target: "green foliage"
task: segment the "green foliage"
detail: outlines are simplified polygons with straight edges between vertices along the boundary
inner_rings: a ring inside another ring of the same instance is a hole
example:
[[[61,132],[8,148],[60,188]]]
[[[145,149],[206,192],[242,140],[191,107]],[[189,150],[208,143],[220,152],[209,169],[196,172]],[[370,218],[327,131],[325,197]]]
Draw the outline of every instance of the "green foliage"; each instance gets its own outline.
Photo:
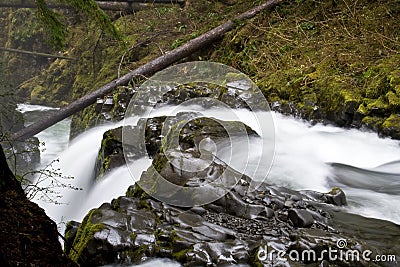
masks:
[[[44,0],[36,0],[37,8],[37,14],[39,18],[42,22],[44,27],[47,31],[50,44],[56,47],[63,48],[65,45],[66,40],[67,28],[66,24],[62,20],[62,16],[59,14],[50,10]],[[98,6],[94,0],[59,0],[59,2],[69,5],[73,7],[78,11],[88,16],[88,18],[94,21],[97,26],[103,30],[113,38],[120,39],[118,32],[108,16]]]
[[[385,4],[365,0],[355,1],[330,1],[296,0],[289,3],[280,5],[272,12],[265,12],[256,17],[253,21],[227,34],[221,43],[211,56],[211,60],[223,63],[238,69],[252,78],[270,103],[276,103],[283,111],[298,115],[305,119],[327,118],[342,123],[337,118],[343,114],[352,114],[356,110],[362,117],[355,120],[362,120],[363,116],[369,116],[361,123],[375,129],[392,114],[398,114],[400,110],[400,71],[399,67],[400,27],[398,23],[399,6],[396,0],[385,1]]]
[[[95,21],[96,25],[105,31],[106,33],[115,38],[121,38],[116,28],[112,23],[110,19],[104,11],[100,9],[94,0],[58,0],[64,3],[73,6],[77,10],[82,12]]]
[[[64,47],[67,30],[66,26],[60,19],[60,15],[50,10],[47,6],[44,0],[36,0],[37,8],[37,14],[42,22],[44,27],[47,31],[49,40],[48,39],[49,43],[57,47]]]

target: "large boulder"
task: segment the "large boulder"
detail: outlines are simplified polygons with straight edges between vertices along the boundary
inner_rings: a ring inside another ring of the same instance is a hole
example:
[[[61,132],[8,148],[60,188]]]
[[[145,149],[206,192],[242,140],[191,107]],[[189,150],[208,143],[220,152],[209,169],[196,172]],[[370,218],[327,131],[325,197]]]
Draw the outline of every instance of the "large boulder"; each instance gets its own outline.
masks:
[[[125,140],[124,147],[122,144],[123,126],[109,130],[104,133],[100,149],[97,158],[95,166],[95,177],[99,178],[108,172],[115,168],[125,164],[124,148],[128,147],[131,160],[146,156],[153,158],[163,145],[162,140],[165,135],[169,134],[168,142],[163,143],[165,146],[169,146],[169,142],[174,141],[175,136],[172,136],[176,131],[169,131],[180,127],[178,134],[178,141],[180,146],[185,149],[193,147],[198,147],[200,142],[205,139],[210,138],[215,142],[219,142],[228,138],[229,134],[234,135],[241,135],[245,134],[250,136],[257,137],[258,135],[254,130],[241,122],[233,121],[225,121],[204,117],[196,117],[200,114],[193,112],[185,112],[172,116],[163,116],[145,119],[139,119],[137,125],[131,127],[128,132],[130,137]]]

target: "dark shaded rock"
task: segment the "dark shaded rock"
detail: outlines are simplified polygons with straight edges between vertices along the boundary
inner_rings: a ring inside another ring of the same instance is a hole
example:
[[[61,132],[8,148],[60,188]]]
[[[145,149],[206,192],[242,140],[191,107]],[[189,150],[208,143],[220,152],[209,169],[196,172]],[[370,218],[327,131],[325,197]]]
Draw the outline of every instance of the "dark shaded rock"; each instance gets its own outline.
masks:
[[[235,89],[241,88],[239,83],[237,83],[241,81],[236,81],[227,84],[227,87],[222,87],[217,85],[209,84],[198,83],[194,84],[188,84],[180,85],[172,89],[163,95],[163,99],[159,102],[170,104],[174,104],[178,105],[191,99],[196,98],[198,104],[206,108],[209,107],[213,107],[214,103],[215,103],[206,98],[211,98],[222,102],[232,108],[248,108],[248,106],[242,95],[237,92],[243,92]],[[244,84],[243,86],[249,88],[252,86]],[[252,98],[251,94],[250,95],[246,98]]]
[[[8,167],[4,153],[0,145],[0,239],[0,261],[2,266],[77,266],[63,252],[58,239],[58,233],[56,224],[52,221],[38,205],[28,200],[25,195],[18,181],[17,181]]]
[[[347,205],[347,202],[345,194],[343,190],[337,187],[333,189],[328,193],[324,195],[327,197],[327,203],[329,203],[338,206],[342,206]]]
[[[335,187],[330,192],[326,193],[322,193],[314,191],[306,190],[300,191],[304,194],[319,202],[321,202],[338,206],[342,206],[347,205],[347,200],[344,191],[339,188]]]
[[[104,133],[103,138],[96,162],[95,167],[95,177],[99,178],[114,168],[121,166],[125,163],[122,144],[122,127],[120,127],[115,129],[109,130]]]
[[[306,210],[298,209],[290,209],[288,212],[288,219],[292,222],[294,226],[299,227],[309,227],[313,224],[314,220],[312,215]]]

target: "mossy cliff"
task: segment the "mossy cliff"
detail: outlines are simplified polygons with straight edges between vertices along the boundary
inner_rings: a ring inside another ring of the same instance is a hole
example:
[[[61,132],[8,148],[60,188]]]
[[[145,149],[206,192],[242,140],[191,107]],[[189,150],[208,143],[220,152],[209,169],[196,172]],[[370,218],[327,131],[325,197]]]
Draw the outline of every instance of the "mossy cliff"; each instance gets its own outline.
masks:
[[[251,77],[261,89],[272,106],[280,111],[310,120],[328,122],[347,127],[367,127],[398,139],[400,127],[396,122],[400,111],[400,89],[399,23],[400,7],[396,0],[378,1],[351,1],[335,0],[327,1],[299,0],[284,2],[271,12],[264,12],[228,34],[218,43],[194,54],[188,60],[209,60],[224,63],[240,70]],[[58,105],[64,105],[74,100],[183,43],[256,4],[261,1],[188,1],[184,7],[170,5],[156,6],[130,14],[112,14],[114,22],[123,37],[123,41],[118,42],[109,38],[101,31],[83,19],[76,21],[69,31],[67,49],[64,54],[73,57],[76,61],[56,60],[43,74],[25,83],[21,94],[38,103]],[[73,135],[96,123],[103,116],[95,113],[91,106],[73,117],[72,128]],[[139,79],[131,82],[130,88],[139,83]]]
[[[1,8],[0,13],[0,27],[2,30],[0,34],[0,46],[8,48],[46,53],[53,53],[54,51],[46,42],[43,27],[36,19],[35,11],[31,9],[17,9]],[[26,80],[39,74],[44,69],[48,67],[51,62],[51,60],[47,58],[12,52],[0,51],[0,62],[4,63],[9,76],[5,82],[11,86],[16,87]]]
[[[343,1],[339,0],[325,1],[299,0],[285,3],[279,6],[271,13],[265,13],[243,27],[228,34],[209,58],[232,66],[249,75],[263,91],[269,102],[279,111],[292,114],[310,120],[331,122],[341,126],[365,126],[399,139],[400,127],[398,123],[400,87],[399,24],[400,7],[397,1]]]

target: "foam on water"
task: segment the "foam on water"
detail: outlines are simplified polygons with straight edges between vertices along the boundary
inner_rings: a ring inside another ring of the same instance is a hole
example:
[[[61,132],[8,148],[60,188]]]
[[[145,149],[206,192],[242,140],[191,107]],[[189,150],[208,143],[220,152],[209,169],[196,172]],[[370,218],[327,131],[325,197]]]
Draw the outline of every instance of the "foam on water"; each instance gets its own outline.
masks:
[[[349,204],[348,210],[362,215],[390,220],[400,224],[400,205],[392,205],[400,201],[399,193],[381,191],[377,192],[357,184],[356,179],[357,173],[345,168],[340,169],[332,163],[340,163],[367,171],[361,175],[372,175],[369,170],[383,173],[379,177],[382,188],[390,185],[400,172],[400,142],[386,138],[380,138],[374,133],[356,130],[349,130],[331,126],[318,125],[312,126],[307,122],[274,113],[275,139],[268,135],[261,138],[239,139],[234,141],[232,145],[244,153],[250,152],[248,158],[244,159],[242,153],[232,154],[229,147],[223,148],[216,152],[217,157],[227,161],[234,169],[242,170],[257,181],[265,178],[268,183],[284,186],[299,190],[307,189],[325,192],[330,190],[334,186],[342,187],[347,195]],[[94,183],[93,178],[94,165],[103,134],[106,130],[120,126],[121,123],[100,126],[87,131],[74,140],[59,156],[60,160],[59,166],[64,175],[74,176],[73,185],[85,189],[81,191],[67,189],[61,192],[62,196],[61,202],[68,204],[57,207],[52,204],[40,203],[46,210],[49,215],[58,222],[74,219],[81,220],[88,210],[125,193],[127,187],[140,177],[140,172],[148,167],[151,162],[147,159],[138,162],[136,177],[132,178],[126,167],[119,168],[105,176],[101,181]],[[239,120],[250,126],[259,133],[263,133],[262,125],[253,112],[246,110],[236,110],[232,113],[222,109],[204,109],[198,106],[175,107],[171,106],[163,106],[151,112],[151,117],[172,115],[184,111],[196,111],[208,116],[224,120]],[[260,155],[271,153],[274,158],[272,166],[266,161],[260,160]],[[139,118],[135,117],[128,120],[130,124],[135,124]],[[393,174],[390,179],[384,172]],[[275,146],[275,152],[269,149]]]

